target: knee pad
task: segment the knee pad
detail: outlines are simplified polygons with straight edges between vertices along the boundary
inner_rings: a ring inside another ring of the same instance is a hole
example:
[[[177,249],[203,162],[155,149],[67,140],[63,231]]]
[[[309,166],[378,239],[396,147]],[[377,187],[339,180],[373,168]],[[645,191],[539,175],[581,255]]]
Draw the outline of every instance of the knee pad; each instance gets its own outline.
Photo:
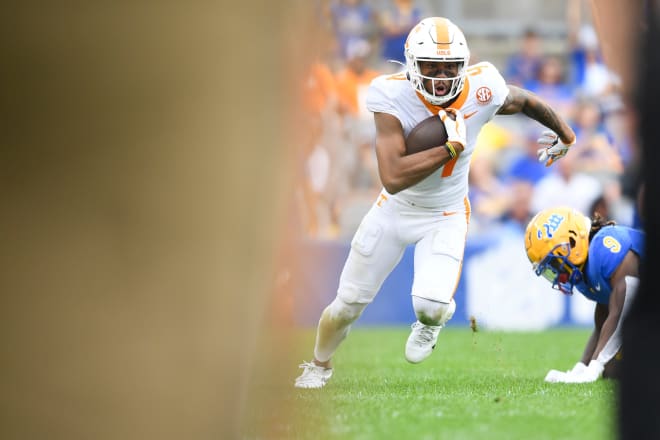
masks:
[[[337,293],[337,297],[347,304],[362,304],[366,306],[367,304],[371,303],[378,292],[380,286],[369,283],[350,281],[341,277]]]
[[[444,326],[453,316],[456,306],[455,302],[452,298],[449,303],[445,303],[434,301],[424,298],[413,296],[413,307],[417,317],[423,324],[430,325],[440,325]]]
[[[365,308],[366,308],[367,304],[355,303],[348,303],[337,296],[326,309],[329,318],[336,322],[351,323],[358,319]]]

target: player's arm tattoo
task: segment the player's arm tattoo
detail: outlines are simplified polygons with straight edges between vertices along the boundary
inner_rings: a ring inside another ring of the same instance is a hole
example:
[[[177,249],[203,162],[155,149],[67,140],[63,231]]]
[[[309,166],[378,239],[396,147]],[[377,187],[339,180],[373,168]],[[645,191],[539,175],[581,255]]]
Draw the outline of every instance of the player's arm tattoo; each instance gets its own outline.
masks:
[[[572,143],[575,139],[575,135],[573,131],[555,111],[546,103],[535,94],[527,90],[514,86],[509,85],[509,93],[503,104],[497,113],[506,115],[523,112],[522,113],[535,120],[557,133],[562,141],[566,143]]]

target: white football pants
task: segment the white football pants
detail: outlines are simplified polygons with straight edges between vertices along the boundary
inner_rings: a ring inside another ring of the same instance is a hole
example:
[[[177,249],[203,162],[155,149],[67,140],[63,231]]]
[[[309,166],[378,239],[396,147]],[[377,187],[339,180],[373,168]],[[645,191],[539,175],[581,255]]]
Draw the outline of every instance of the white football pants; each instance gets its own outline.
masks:
[[[470,206],[467,197],[460,206],[452,206],[443,211],[417,207],[383,192],[362,221],[351,243],[351,249],[341,275],[338,290],[338,297],[344,302],[350,304],[356,303],[367,304],[374,299],[384,281],[400,260],[407,246],[414,243],[414,277],[411,295],[443,303],[450,303],[457,288],[462,266],[470,213]]]

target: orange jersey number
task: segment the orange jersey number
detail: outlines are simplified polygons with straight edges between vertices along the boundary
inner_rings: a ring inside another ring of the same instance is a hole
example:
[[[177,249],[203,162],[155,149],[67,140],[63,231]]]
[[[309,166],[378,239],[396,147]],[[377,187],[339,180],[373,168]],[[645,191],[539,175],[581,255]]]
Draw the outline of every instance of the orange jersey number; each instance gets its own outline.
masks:
[[[482,66],[476,65],[478,66],[473,66],[468,68],[467,70],[467,74],[471,76],[476,76],[480,74],[486,69],[490,66],[488,65],[480,65]]]
[[[454,158],[447,162],[444,166],[443,173],[442,171],[441,177],[446,177],[451,176],[457,160],[459,158]],[[472,66],[467,69],[467,74],[471,76],[476,76],[480,74],[490,66],[488,65],[482,65],[480,66]]]
[[[452,173],[455,165],[458,158],[456,157],[447,162],[444,166],[441,176],[442,178],[451,176]]]

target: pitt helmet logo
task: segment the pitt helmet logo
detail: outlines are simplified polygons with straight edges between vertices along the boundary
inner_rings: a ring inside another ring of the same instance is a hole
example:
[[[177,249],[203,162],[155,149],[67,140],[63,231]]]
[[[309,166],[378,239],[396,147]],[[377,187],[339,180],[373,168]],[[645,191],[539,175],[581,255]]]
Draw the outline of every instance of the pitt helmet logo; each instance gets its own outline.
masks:
[[[537,238],[541,239],[543,235],[543,231],[545,231],[545,235],[549,238],[553,238],[553,236],[556,231],[561,225],[564,219],[564,217],[558,214],[552,214],[544,224],[543,222],[542,229],[537,230]]]
[[[475,94],[477,99],[478,103],[484,105],[489,103],[492,99],[492,91],[487,87],[483,86],[483,87],[478,88]]]

